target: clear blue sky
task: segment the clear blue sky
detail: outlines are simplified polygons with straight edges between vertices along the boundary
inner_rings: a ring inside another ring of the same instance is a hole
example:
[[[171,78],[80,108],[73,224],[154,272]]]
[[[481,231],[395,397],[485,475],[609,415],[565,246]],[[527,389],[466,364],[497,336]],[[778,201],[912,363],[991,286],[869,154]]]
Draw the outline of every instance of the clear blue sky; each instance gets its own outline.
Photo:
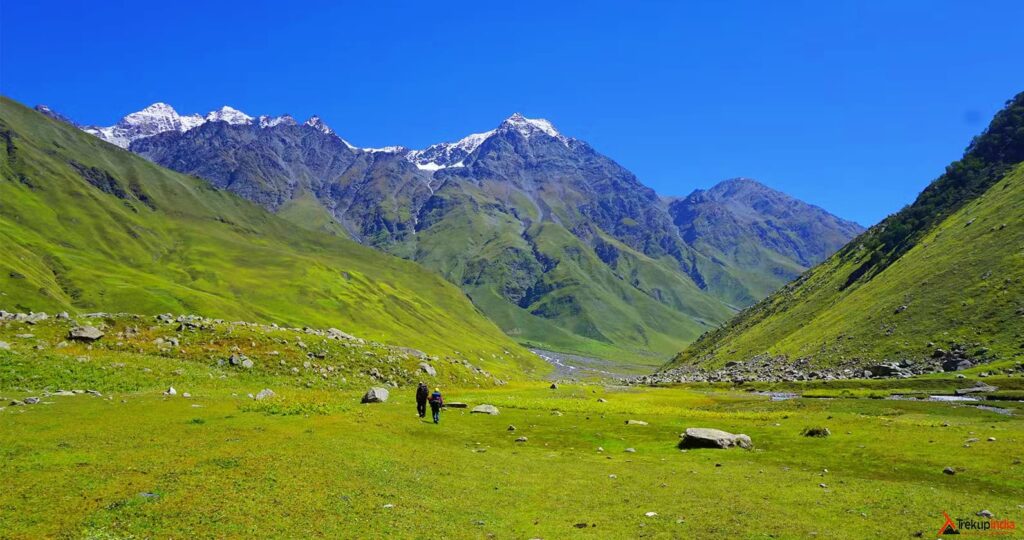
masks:
[[[2,0],[0,4],[0,92],[28,104],[45,103],[83,123],[107,124],[154,101],[167,101],[182,113],[206,111],[228,103],[250,114],[320,115],[343,136],[359,146],[404,145],[415,148],[492,128],[512,112],[551,119],[564,134],[581,138],[635,172],[641,180],[665,195],[682,194],[736,175],[752,177],[850,219],[869,225],[906,204],[955,157],[1001,105],[1024,87],[1024,2],[773,2],[485,2],[270,2],[66,2]]]

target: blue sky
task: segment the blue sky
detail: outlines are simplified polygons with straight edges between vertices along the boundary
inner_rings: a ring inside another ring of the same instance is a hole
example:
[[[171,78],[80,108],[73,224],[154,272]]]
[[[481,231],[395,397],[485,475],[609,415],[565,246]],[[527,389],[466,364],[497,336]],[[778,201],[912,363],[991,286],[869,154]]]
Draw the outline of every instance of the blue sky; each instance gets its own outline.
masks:
[[[61,2],[0,1],[0,92],[28,104],[45,103],[83,123],[107,124],[154,101],[167,101],[182,113],[204,112],[228,103],[250,114],[320,115],[343,136],[359,146],[405,145],[414,148],[490,129],[514,111],[551,120],[565,134],[583,139],[630,169],[661,194],[680,195],[730,177],[749,176],[850,219],[869,225],[905,205],[955,158],[1009,97],[1024,89],[1024,43],[1020,39],[1024,2],[531,2],[291,2]]]

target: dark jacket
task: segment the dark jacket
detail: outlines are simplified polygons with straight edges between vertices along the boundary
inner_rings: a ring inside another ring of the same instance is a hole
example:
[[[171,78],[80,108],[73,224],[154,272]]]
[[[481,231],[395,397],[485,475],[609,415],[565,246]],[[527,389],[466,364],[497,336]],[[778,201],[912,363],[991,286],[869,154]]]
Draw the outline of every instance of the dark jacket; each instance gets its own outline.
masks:
[[[417,388],[416,395],[416,401],[419,403],[424,403],[427,401],[429,394],[429,390],[427,386],[422,384]]]

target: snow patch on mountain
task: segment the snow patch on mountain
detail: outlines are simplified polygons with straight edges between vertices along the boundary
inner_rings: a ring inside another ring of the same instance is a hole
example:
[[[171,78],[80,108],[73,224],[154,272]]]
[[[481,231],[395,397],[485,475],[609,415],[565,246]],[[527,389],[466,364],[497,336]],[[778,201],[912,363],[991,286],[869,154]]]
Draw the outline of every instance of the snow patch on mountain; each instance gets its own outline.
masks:
[[[530,119],[517,112],[512,115],[504,121],[499,129],[514,129],[525,137],[529,137],[539,132],[559,140],[564,144],[568,145],[568,139],[556,130],[551,122],[545,119]]]
[[[209,112],[206,117],[206,121],[210,122],[215,121],[221,121],[236,125],[249,124],[253,122],[254,118],[240,111],[229,106],[223,106],[220,110]]]
[[[570,139],[558,132],[550,121],[543,119],[529,119],[519,113],[515,113],[502,122],[498,128],[486,132],[473,134],[452,143],[441,143],[432,145],[424,149],[411,151],[406,154],[406,159],[416,165],[419,169],[431,172],[450,167],[462,167],[466,158],[488,139],[497,134],[514,131],[524,137],[529,138],[540,134],[557,139],[568,147]]]
[[[407,151],[406,147],[400,146],[387,146],[379,148],[362,148],[363,152],[376,153],[399,153]]]
[[[265,115],[258,116],[258,124],[260,128],[268,128],[283,124],[286,125],[298,125],[295,119],[289,115],[285,114],[280,116],[273,117]]]

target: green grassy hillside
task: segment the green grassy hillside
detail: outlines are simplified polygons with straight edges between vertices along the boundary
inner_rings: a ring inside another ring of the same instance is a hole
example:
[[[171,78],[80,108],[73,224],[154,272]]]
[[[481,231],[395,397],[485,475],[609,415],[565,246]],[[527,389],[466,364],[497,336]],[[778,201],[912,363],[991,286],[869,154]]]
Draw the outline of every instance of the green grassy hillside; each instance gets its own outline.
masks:
[[[476,305],[514,339],[533,347],[612,359],[623,363],[656,366],[707,329],[731,316],[735,312],[702,290],[678,270],[678,263],[667,256],[660,260],[646,256],[594,227],[591,233],[595,242],[615,251],[614,259],[602,261],[592,247],[560,223],[538,221],[525,225],[486,194],[467,182],[449,185],[437,195],[451,201],[439,206],[439,217],[417,233],[415,260],[464,288]],[[510,196],[507,204],[526,217],[530,209],[525,196],[518,200]],[[424,220],[434,220],[434,216],[428,212]]]
[[[352,334],[383,342],[420,348],[430,353],[464,355],[495,370],[536,367],[538,362],[499,331],[455,287],[414,264],[333,236],[301,229],[236,196],[212,188],[207,182],[175,173],[4,98],[0,103],[0,246],[0,308],[15,311],[119,311],[147,314],[163,312],[194,313],[217,317],[340,328]]]
[[[927,358],[937,349],[961,345],[972,357],[983,360],[1024,358],[1024,164],[1024,94],[1019,95],[996,117],[986,132],[973,141],[963,159],[948,167],[946,173],[924,190],[916,202],[867,232],[821,265],[748,310],[723,327],[705,335],[676,358],[677,363],[700,363],[715,367],[730,360],[743,361],[759,354],[785,355],[791,359],[809,357],[823,366],[856,359],[867,361]]]

